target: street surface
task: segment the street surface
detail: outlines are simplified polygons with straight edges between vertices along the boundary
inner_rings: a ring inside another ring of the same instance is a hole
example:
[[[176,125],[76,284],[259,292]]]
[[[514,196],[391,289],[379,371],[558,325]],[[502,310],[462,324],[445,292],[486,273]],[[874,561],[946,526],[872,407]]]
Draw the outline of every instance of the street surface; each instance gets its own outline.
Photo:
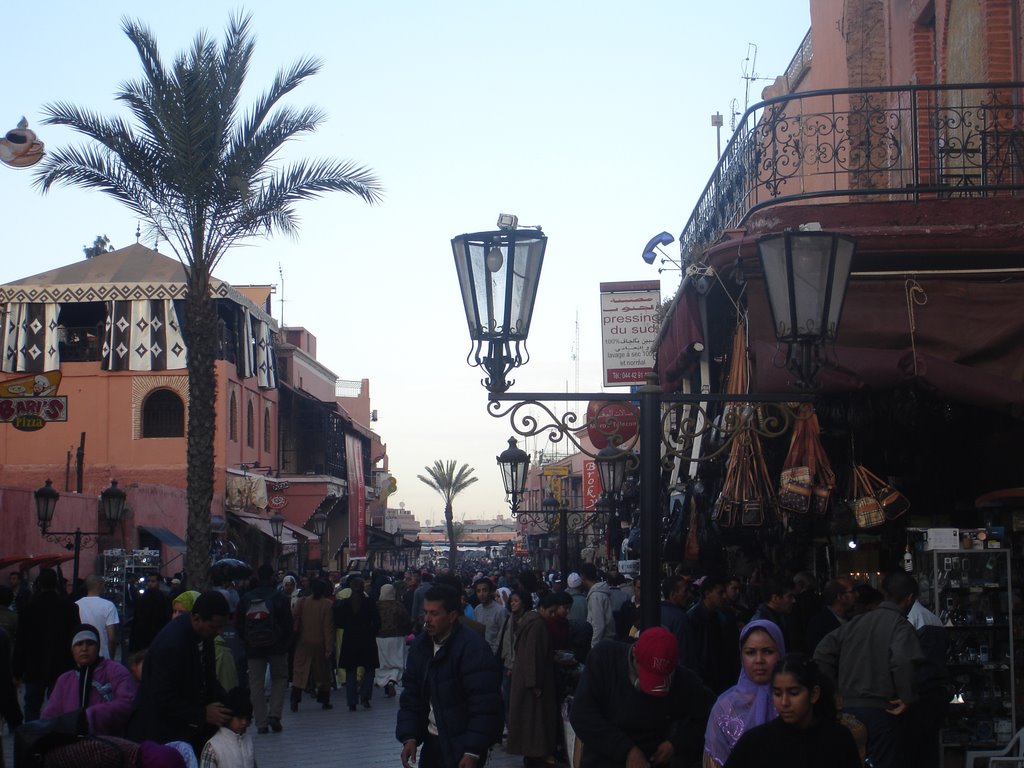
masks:
[[[302,703],[298,713],[291,712],[286,701],[282,721],[284,732],[259,735],[251,728],[259,768],[337,768],[350,765],[362,768],[400,768],[401,746],[394,736],[398,697],[384,698],[380,689],[375,689],[371,710],[358,709],[355,713],[348,710],[343,690],[332,692],[333,710],[325,711],[307,695]],[[522,757],[507,755],[499,745],[491,752],[486,768],[517,768],[522,766]],[[13,768],[13,738],[7,734],[5,729],[3,737],[4,768]]]

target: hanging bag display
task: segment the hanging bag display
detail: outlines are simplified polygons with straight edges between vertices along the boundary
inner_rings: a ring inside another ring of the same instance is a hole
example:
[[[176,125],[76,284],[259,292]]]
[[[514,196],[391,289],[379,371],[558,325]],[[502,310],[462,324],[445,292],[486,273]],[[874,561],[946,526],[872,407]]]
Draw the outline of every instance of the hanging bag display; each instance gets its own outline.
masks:
[[[886,518],[881,504],[875,496],[875,490],[872,484],[873,475],[861,465],[854,465],[853,474],[852,505],[856,522],[859,528],[866,529],[877,527],[885,523]]]
[[[820,425],[811,404],[803,404],[800,409],[795,422],[789,450],[780,478],[778,499],[779,507],[789,512],[800,514],[813,513],[823,515],[828,511],[835,484],[835,473],[820,441]]]
[[[722,490],[713,507],[712,519],[720,528],[747,527],[760,527],[767,521],[775,498],[775,492],[768,474],[759,436],[748,422],[739,420],[754,417],[741,414],[740,406],[733,404],[726,407],[732,410],[723,421],[734,420],[738,422],[732,438]],[[745,327],[742,321],[738,326],[734,339],[727,390],[728,394],[747,394],[749,379]]]

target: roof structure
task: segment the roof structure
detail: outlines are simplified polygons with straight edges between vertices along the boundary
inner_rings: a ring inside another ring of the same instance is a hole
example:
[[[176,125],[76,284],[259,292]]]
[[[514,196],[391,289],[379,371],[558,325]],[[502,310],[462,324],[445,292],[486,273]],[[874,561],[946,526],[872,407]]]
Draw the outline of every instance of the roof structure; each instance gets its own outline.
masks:
[[[40,302],[73,303],[120,300],[183,299],[187,291],[184,266],[177,260],[137,243],[126,247],[8,283],[0,286],[0,302]],[[251,313],[277,330],[277,322],[260,307],[226,282],[213,277],[210,285],[214,297],[228,299],[248,309]]]

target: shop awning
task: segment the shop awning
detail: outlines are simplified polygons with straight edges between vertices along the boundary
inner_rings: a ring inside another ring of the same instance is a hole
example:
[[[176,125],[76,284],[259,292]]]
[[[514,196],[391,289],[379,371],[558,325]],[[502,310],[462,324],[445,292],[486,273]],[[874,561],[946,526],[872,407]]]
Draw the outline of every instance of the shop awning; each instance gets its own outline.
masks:
[[[167,528],[155,526],[138,526],[139,530],[144,531],[154,536],[162,543],[172,548],[183,551],[187,549],[187,543]]]
[[[675,391],[679,383],[699,362],[699,352],[704,342],[699,306],[700,297],[684,285],[678,293],[669,316],[664,323],[656,347],[657,368],[661,387],[668,392]]]
[[[270,538],[276,540],[273,534],[269,518],[244,512],[231,512],[230,515],[241,522],[255,528]],[[314,533],[286,521],[283,525],[282,538],[282,543],[292,543],[289,533],[294,534],[294,538],[308,542],[317,538]]]
[[[1005,408],[1016,414],[1024,413],[1024,314],[1019,311],[1024,295],[1024,283],[1013,276],[919,275],[912,280],[903,275],[851,277],[839,327],[838,344],[825,350],[834,365],[820,373],[821,391],[886,390],[915,382],[951,400],[994,408]],[[750,388],[752,392],[790,392],[791,374],[781,365],[786,355],[776,342],[766,294],[760,277],[749,280],[747,291],[752,347],[756,365]]]

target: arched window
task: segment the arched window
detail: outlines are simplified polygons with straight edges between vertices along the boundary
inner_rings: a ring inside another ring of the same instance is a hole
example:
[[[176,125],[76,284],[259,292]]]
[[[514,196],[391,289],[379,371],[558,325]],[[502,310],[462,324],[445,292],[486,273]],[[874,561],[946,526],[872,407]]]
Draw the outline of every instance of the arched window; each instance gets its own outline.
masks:
[[[271,415],[270,406],[266,405],[264,412],[263,433],[263,451],[269,453],[271,450]]]
[[[255,433],[254,416],[254,411],[252,402],[251,400],[247,402],[246,421],[246,445],[251,448],[255,446],[255,441],[254,437]]]
[[[228,417],[229,423],[228,428],[230,441],[238,442],[238,413],[236,396],[234,391],[231,391],[229,399],[229,412]]]
[[[184,404],[178,394],[168,389],[158,389],[149,394],[143,405],[142,416],[142,434],[143,438],[183,437],[185,433]]]

